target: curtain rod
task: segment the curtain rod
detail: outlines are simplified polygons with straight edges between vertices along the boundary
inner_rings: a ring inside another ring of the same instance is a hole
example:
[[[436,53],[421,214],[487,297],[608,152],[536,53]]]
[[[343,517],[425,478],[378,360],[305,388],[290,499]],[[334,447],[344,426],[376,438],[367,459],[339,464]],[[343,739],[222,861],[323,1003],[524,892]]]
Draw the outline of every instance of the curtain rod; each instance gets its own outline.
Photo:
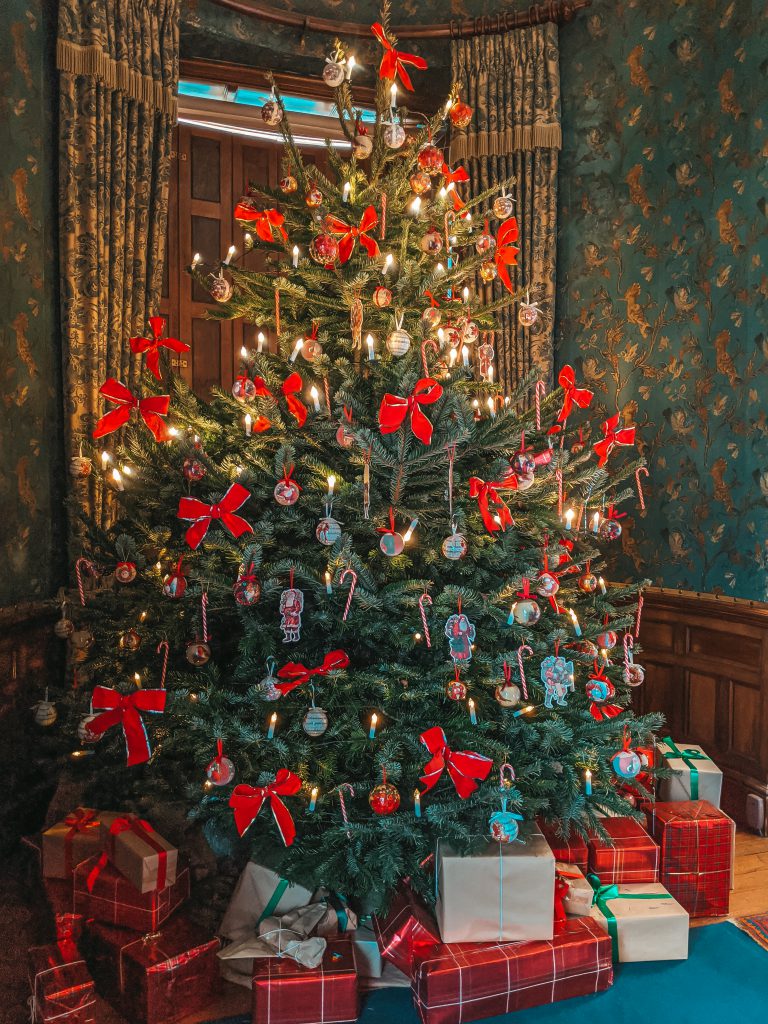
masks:
[[[548,2],[533,4],[523,11],[507,12],[471,19],[434,24],[393,26],[392,31],[396,37],[407,39],[460,38],[498,33],[514,29],[551,22],[566,22],[572,20],[578,11],[591,6],[592,0],[548,0]],[[258,20],[301,30],[342,36],[367,37],[371,34],[369,25],[340,20],[336,21],[277,10],[253,0],[211,0],[214,4]]]

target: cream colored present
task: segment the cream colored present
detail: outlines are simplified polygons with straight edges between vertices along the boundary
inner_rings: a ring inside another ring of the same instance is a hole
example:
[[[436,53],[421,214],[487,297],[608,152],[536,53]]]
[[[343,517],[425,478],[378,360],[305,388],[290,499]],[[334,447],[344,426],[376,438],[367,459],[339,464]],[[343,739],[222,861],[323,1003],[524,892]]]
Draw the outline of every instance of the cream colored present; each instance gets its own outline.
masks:
[[[676,743],[668,736],[663,740],[657,741],[656,746],[660,756],[659,763],[673,771],[672,777],[659,779],[659,791],[658,798],[660,802],[674,802],[694,800],[706,800],[716,808],[720,806],[723,773],[699,745]]]
[[[568,916],[585,916],[589,914],[593,902],[594,890],[581,871],[576,865],[556,861],[556,873],[568,885],[568,889],[563,896],[563,908]]]
[[[661,884],[638,884],[616,886],[600,886],[597,892],[596,901],[589,914],[612,938],[614,961],[633,962],[688,959],[689,915]]]

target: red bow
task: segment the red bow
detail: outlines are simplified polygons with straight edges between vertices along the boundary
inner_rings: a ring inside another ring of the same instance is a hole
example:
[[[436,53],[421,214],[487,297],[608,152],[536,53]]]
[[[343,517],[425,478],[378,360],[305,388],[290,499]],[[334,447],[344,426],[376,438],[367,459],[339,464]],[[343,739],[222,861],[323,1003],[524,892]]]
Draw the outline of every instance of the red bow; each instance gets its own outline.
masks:
[[[137,354],[146,352],[146,367],[159,381],[161,377],[159,368],[160,348],[164,347],[176,352],[185,352],[190,350],[190,345],[186,344],[175,338],[162,338],[164,318],[160,316],[150,316],[149,321],[152,337],[134,337],[128,340],[132,351]]]
[[[115,860],[115,837],[123,832],[130,831],[139,836],[158,856],[158,864],[156,890],[160,892],[166,888],[167,876],[167,848],[154,838],[157,834],[155,830],[148,822],[133,815],[124,815],[113,820],[109,828],[108,837],[108,849],[104,850],[87,877],[86,883],[88,891],[91,892],[98,877],[110,859]]]
[[[554,920],[556,924],[562,923],[566,921],[566,913],[564,903],[564,899],[570,889],[570,884],[569,879],[578,880],[581,876],[579,871],[569,872],[556,868],[555,875]]]
[[[594,445],[594,449],[598,456],[598,466],[604,466],[615,445],[629,446],[635,443],[635,426],[616,429],[621,418],[618,413],[600,425],[605,438]]]
[[[470,497],[477,499],[484,524],[489,532],[505,531],[507,527],[513,525],[513,520],[508,506],[498,492],[499,488],[516,488],[517,480],[508,479],[503,482],[487,482],[477,477],[471,477],[469,482],[470,490]],[[493,504],[500,521],[496,521],[490,510],[489,503]]]
[[[378,215],[374,206],[370,205],[364,210],[358,227],[347,224],[338,218],[331,215],[326,218],[327,229],[333,234],[342,235],[339,244],[339,256],[341,264],[347,262],[351,256],[357,239],[366,250],[368,256],[372,258],[379,255],[379,247],[375,239],[366,233],[378,223]]]
[[[269,242],[274,242],[274,228],[280,231],[284,242],[288,240],[288,235],[283,226],[285,220],[284,215],[274,208],[261,211],[255,210],[245,203],[238,203],[234,211],[234,218],[238,220],[252,222],[257,236],[263,240]]]
[[[205,537],[212,519],[220,520],[233,536],[237,538],[248,532],[253,532],[252,528],[246,520],[234,514],[251,496],[249,490],[237,483],[233,483],[221,500],[211,506],[196,498],[183,496],[179,501],[178,518],[193,521],[191,526],[186,530],[185,539],[191,548],[196,549]]]
[[[413,91],[413,86],[409,75],[404,65],[408,64],[419,70],[424,70],[428,67],[424,58],[395,49],[386,37],[383,26],[377,22],[370,27],[372,32],[385,49],[381,62],[379,72],[379,77],[388,80],[394,80],[399,75],[403,85],[408,91]]]
[[[512,217],[501,224],[497,233],[497,244],[495,252],[495,259],[499,277],[509,291],[514,291],[509,272],[509,266],[517,265],[517,256],[519,249],[512,244],[519,238],[519,230],[516,218]]]
[[[478,781],[484,781],[488,776],[493,764],[492,759],[471,751],[451,751],[447,744],[446,735],[440,726],[434,726],[422,733],[420,739],[432,756],[426,766],[420,780],[428,791],[437,783],[446,767],[460,798],[467,799],[478,787]]]
[[[410,426],[415,436],[425,445],[430,444],[433,432],[433,425],[423,412],[421,406],[435,403],[442,396],[443,390],[442,385],[432,378],[422,378],[416,383],[410,396],[406,398],[387,393],[383,396],[378,415],[379,427],[382,434],[389,434],[398,430],[403,424],[406,417],[410,412]]]
[[[326,675],[330,672],[346,668],[349,664],[349,658],[343,650],[337,649],[326,654],[321,665],[317,667],[309,669],[301,663],[287,662],[278,672],[278,677],[288,681],[275,684],[275,688],[285,694],[306,682],[313,676],[320,675]]]
[[[108,378],[100,388],[100,392],[107,400],[118,404],[119,408],[110,411],[100,418],[93,433],[93,438],[100,438],[120,428],[128,422],[132,410],[136,408],[157,442],[166,441],[172,436],[166,424],[161,417],[166,416],[169,410],[170,395],[149,396],[138,400],[125,385],[113,378]]]
[[[163,713],[165,706],[167,692],[163,689],[140,689],[128,694],[121,694],[117,690],[102,686],[95,686],[92,697],[92,706],[94,710],[103,712],[88,722],[88,731],[98,736],[114,725],[121,725],[125,736],[128,766],[146,762],[150,756],[150,749],[145,727],[139,712]]]
[[[563,429],[574,405],[583,409],[589,406],[593,397],[593,392],[588,389],[580,389],[575,386],[575,371],[570,365],[566,365],[561,370],[558,376],[558,384],[563,388],[563,399],[562,406],[558,415],[556,425],[552,427],[549,433],[556,433]]]
[[[299,777],[287,769],[282,768],[277,771],[274,781],[266,786],[253,787],[242,783],[236,786],[230,797],[229,806],[233,808],[235,824],[241,837],[256,818],[265,800],[269,800],[272,813],[285,846],[291,846],[297,833],[290,813],[280,797],[294,795],[301,790],[301,781]]]
[[[303,426],[307,418],[307,408],[297,396],[303,388],[303,382],[299,372],[294,372],[289,375],[281,386],[281,392],[285,398],[289,412],[293,415],[299,426]],[[274,396],[266,384],[264,378],[255,376],[254,381],[257,397],[268,397],[274,400]],[[270,428],[271,422],[265,417],[258,417],[257,421],[262,421],[258,428],[254,426],[260,432]]]
[[[598,722],[614,718],[620,714],[623,710],[620,706],[606,702],[615,695],[615,687],[605,674],[602,665],[599,669],[595,661],[593,672],[590,676],[587,685],[587,695],[590,696],[590,683],[595,682],[605,685],[607,692],[605,697],[597,701],[591,698],[589,708],[591,716]]]
[[[69,829],[64,838],[65,870],[66,877],[71,877],[74,866],[72,861],[74,836],[78,833],[83,833],[94,828],[100,828],[100,823],[96,811],[78,806],[74,811],[68,813],[63,822]]]
[[[458,192],[455,188],[456,183],[462,183],[470,180],[468,172],[462,167],[458,167],[452,171],[447,163],[443,163],[442,169],[442,173],[444,177],[444,185],[447,191],[451,193],[455,213],[463,209],[465,205]],[[448,188],[451,184],[455,185],[453,189]],[[462,214],[463,218],[467,214]]]

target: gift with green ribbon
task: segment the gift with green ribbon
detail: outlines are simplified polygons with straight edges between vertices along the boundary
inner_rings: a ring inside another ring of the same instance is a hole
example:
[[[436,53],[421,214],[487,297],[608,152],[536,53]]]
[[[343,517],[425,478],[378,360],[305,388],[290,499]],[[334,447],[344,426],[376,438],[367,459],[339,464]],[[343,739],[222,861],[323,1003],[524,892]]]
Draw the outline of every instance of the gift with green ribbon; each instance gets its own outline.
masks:
[[[593,905],[605,920],[611,942],[614,962],[632,960],[685,959],[687,955],[689,922],[687,913],[661,885],[633,886],[603,885],[597,875],[590,873],[586,876],[594,891]],[[613,900],[644,901],[670,901],[674,908],[670,907],[671,912],[657,918],[643,918],[643,931],[653,932],[645,953],[634,955],[619,956],[619,927],[631,929],[637,922],[619,912],[618,917],[610,905]],[[629,892],[627,888],[647,890],[640,892]]]
[[[707,799],[715,806],[719,806],[720,785],[722,777],[711,758],[698,746],[694,746],[679,748],[669,735],[661,741],[661,745],[668,749],[660,749],[662,756],[667,760],[681,760],[689,771],[690,783],[690,792],[687,798],[691,800]],[[700,797],[700,772],[698,763],[707,762],[712,768],[707,770],[707,775],[712,775],[717,778],[713,782],[715,791]],[[664,793],[664,783],[669,781],[665,779],[662,785],[662,799],[673,800],[673,793]],[[682,774],[681,770],[677,769],[676,775]]]

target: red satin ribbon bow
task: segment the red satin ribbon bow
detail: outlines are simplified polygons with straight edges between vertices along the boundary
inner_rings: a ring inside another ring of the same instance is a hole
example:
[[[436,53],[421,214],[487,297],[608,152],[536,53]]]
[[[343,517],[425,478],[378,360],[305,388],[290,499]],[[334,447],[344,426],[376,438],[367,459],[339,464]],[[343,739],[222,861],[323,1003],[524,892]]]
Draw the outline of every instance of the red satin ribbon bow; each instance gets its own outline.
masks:
[[[382,25],[378,22],[371,25],[371,31],[385,49],[379,68],[379,78],[393,80],[399,75],[403,85],[408,91],[413,91],[413,86],[405,65],[410,65],[419,70],[424,70],[428,67],[426,61],[422,58],[412,54],[397,50],[387,39]]]
[[[185,352],[190,350],[190,345],[182,342],[178,339],[169,337],[163,338],[164,317],[159,316],[150,316],[149,321],[152,338],[136,337],[128,339],[132,352],[137,354],[146,353],[145,366],[159,381],[161,377],[159,368],[160,348],[164,347],[176,352]]]
[[[433,432],[433,425],[421,409],[422,405],[432,404],[439,400],[443,392],[442,385],[432,378],[422,378],[416,384],[410,396],[406,398],[387,393],[383,397],[380,405],[378,417],[379,427],[382,434],[389,434],[398,430],[404,423],[406,417],[410,412],[410,426],[415,436],[425,445],[430,444]]]
[[[519,234],[517,218],[513,217],[501,223],[497,233],[497,243],[495,251],[495,259],[499,277],[509,291],[514,291],[509,272],[509,267],[517,264],[517,256],[520,250],[512,244],[517,241]]]
[[[601,701],[590,700],[589,712],[597,722],[614,718],[624,710],[620,706],[608,702],[615,694],[615,687],[605,674],[603,667],[594,662],[593,671],[589,678],[590,682],[595,681],[606,685],[607,692],[606,697]]]
[[[185,539],[191,548],[196,549],[205,537],[212,520],[219,520],[236,539],[248,532],[253,532],[252,528],[246,520],[234,513],[251,497],[249,490],[237,483],[233,483],[220,501],[210,506],[197,498],[189,497],[180,498],[177,516],[181,519],[194,521],[185,534]]]
[[[493,763],[492,759],[471,751],[452,751],[448,746],[445,734],[441,727],[435,726],[422,733],[420,739],[432,756],[424,769],[424,774],[419,778],[425,787],[425,792],[433,788],[446,768],[460,798],[467,799],[478,787],[479,781],[484,781],[490,773]]]
[[[162,713],[165,708],[167,691],[163,689],[140,689],[128,694],[123,694],[114,689],[102,686],[95,686],[92,697],[92,706],[94,710],[103,712],[88,723],[88,731],[99,736],[114,725],[121,725],[125,736],[128,766],[144,763],[149,759],[151,753],[147,736],[140,712]]]
[[[505,531],[507,527],[513,525],[513,520],[508,506],[498,492],[501,487],[515,489],[518,481],[506,480],[502,483],[498,482],[487,482],[477,477],[471,477],[469,482],[470,492],[470,497],[477,499],[479,508],[484,524],[489,532]],[[495,519],[490,507],[492,503],[499,521]]]
[[[300,427],[305,424],[307,417],[307,411],[306,407],[297,395],[301,393],[303,386],[302,378],[298,372],[292,372],[281,385],[281,392],[285,399],[289,410]],[[267,386],[263,377],[255,377],[256,397],[266,397],[274,399],[275,397]],[[266,423],[257,428],[261,431],[268,429],[272,425],[267,417],[258,417],[257,419]],[[310,338],[316,337],[316,333],[310,336]]]
[[[161,418],[169,413],[170,395],[158,395],[137,399],[125,385],[113,378],[108,378],[99,390],[107,400],[118,404],[118,408],[110,411],[100,418],[93,433],[93,438],[100,438],[120,428],[128,422],[132,410],[137,408],[141,417],[157,442],[167,441],[171,436],[168,426]]]
[[[287,681],[275,684],[275,688],[286,694],[309,680],[312,676],[321,675],[326,675],[330,672],[346,668],[349,664],[349,659],[345,651],[338,649],[326,654],[321,665],[314,668],[308,668],[301,663],[287,662],[278,672],[278,677]]]
[[[330,232],[342,236],[339,242],[339,256],[341,264],[347,262],[350,258],[358,239],[370,258],[379,255],[379,247],[377,241],[368,233],[378,222],[378,215],[374,206],[370,205],[364,210],[358,226],[350,225],[332,215],[327,218],[327,227]]]
[[[247,204],[238,203],[234,211],[234,218],[238,220],[252,222],[256,235],[264,241],[274,242],[274,229],[279,230],[284,242],[289,238],[283,225],[285,220],[284,215],[274,208],[261,211],[255,210]]]
[[[584,409],[589,406],[593,398],[593,392],[588,389],[577,388],[575,384],[575,371],[570,365],[566,365],[561,370],[558,376],[558,384],[563,388],[563,403],[557,418],[557,423],[549,432],[555,433],[563,429],[574,405]]]
[[[256,818],[264,802],[268,800],[281,837],[286,847],[292,845],[296,835],[296,831],[292,816],[280,797],[298,794],[301,788],[301,781],[299,777],[287,769],[282,768],[277,771],[274,781],[266,786],[253,787],[245,784],[237,785],[231,795],[229,805],[234,810],[234,821],[241,837]]]
[[[452,171],[447,163],[443,163],[442,170],[445,188],[451,192],[454,209],[457,213],[465,207],[465,204],[455,188],[455,184],[469,181],[469,173],[462,167],[458,167]],[[449,190],[450,184],[454,184],[454,188]],[[463,218],[467,214],[462,214]]]
[[[594,449],[598,457],[598,466],[604,466],[610,453],[616,445],[629,446],[635,443],[635,426],[625,427],[617,429],[620,421],[620,416],[618,413],[600,425],[605,437],[594,445]]]

